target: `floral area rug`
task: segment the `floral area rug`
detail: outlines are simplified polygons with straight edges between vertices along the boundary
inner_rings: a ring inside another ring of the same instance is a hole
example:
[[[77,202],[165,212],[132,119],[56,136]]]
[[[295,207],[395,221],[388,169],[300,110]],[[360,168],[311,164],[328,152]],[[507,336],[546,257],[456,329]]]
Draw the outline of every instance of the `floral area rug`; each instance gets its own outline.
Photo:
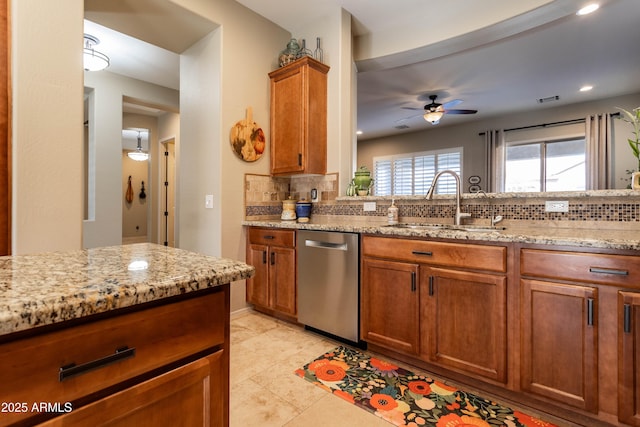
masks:
[[[349,348],[340,346],[332,351],[322,355],[312,362],[297,370],[297,375],[354,404],[398,426],[423,426],[452,427],[456,426],[483,427],[501,426],[512,427],[555,427],[555,425],[530,416],[474,394],[460,390],[425,376],[416,374],[390,363]]]

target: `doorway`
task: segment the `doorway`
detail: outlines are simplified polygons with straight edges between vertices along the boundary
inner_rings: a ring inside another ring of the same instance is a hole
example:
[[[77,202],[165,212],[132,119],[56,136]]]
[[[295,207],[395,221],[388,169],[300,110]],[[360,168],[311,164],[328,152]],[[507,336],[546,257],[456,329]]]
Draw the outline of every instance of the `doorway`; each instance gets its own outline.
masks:
[[[161,142],[161,147],[164,151],[163,182],[164,188],[162,192],[162,196],[161,206],[164,210],[162,214],[163,218],[162,224],[164,237],[163,244],[166,246],[175,247],[175,233],[174,229],[175,217],[175,189],[176,185],[175,174],[175,137]]]
[[[150,212],[150,204],[147,197],[149,189],[150,164],[149,145],[149,129],[137,128],[130,128],[122,130],[122,179],[124,199],[122,206],[122,240],[123,244],[150,242],[150,228],[149,224]],[[142,158],[136,157],[135,154],[147,155]]]

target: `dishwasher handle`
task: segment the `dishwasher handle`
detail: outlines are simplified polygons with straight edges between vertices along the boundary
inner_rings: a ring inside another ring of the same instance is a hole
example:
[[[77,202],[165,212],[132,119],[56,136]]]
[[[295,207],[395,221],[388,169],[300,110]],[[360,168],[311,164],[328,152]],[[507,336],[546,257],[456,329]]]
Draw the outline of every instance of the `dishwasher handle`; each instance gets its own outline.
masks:
[[[305,246],[318,248],[325,249],[334,249],[338,250],[347,251],[348,247],[347,243],[336,243],[320,241],[305,239]]]

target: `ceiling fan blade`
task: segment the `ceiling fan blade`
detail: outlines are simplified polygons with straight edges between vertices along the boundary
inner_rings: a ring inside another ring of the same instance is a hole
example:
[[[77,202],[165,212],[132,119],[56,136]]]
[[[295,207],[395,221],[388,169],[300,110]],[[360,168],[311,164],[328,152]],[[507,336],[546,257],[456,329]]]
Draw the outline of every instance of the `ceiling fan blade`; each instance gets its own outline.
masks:
[[[445,110],[445,113],[448,114],[476,114],[477,112],[477,110],[465,109],[455,109],[451,110]]]
[[[425,109],[422,107],[401,107],[401,109],[411,110],[416,111],[421,111]]]
[[[463,100],[459,99],[453,99],[453,100],[443,103],[442,105],[444,108],[446,110],[456,106],[457,105],[463,102]]]

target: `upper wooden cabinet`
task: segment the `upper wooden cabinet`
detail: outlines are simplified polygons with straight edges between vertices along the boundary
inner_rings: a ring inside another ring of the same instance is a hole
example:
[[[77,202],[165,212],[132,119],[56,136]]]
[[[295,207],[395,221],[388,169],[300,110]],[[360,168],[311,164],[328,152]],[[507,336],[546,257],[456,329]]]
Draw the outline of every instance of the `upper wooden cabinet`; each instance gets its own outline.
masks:
[[[271,90],[270,144],[271,148],[271,174],[276,175],[288,175],[301,173],[310,174],[326,174],[327,144],[327,75],[329,67],[309,57],[304,57],[284,67],[269,73]]]

